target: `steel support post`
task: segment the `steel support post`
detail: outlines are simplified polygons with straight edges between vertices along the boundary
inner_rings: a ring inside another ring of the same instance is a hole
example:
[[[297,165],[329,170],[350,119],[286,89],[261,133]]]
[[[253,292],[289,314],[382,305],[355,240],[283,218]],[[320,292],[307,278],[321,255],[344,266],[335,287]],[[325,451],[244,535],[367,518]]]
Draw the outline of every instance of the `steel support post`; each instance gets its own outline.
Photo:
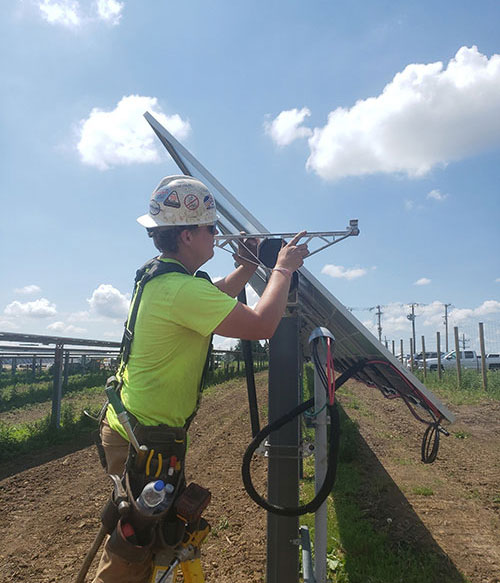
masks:
[[[269,422],[273,422],[298,405],[300,397],[300,377],[302,357],[299,351],[299,320],[297,316],[283,318],[270,342],[269,381]],[[297,507],[299,502],[299,459],[298,450],[300,434],[299,418],[296,418],[269,436],[268,498],[271,503],[283,506]],[[299,583],[299,517],[284,517],[268,512],[267,525],[267,583]]]
[[[53,375],[53,397],[52,401],[51,426],[59,430],[60,424],[62,392],[63,352],[63,345],[57,344],[55,349]]]
[[[315,424],[315,493],[317,494],[323,484],[327,470],[327,427],[326,394],[325,389],[316,370],[315,369],[314,380],[315,409],[320,412],[316,415]],[[327,502],[325,501],[318,509],[315,514],[314,548],[315,548],[314,556],[315,578],[316,583],[326,583],[327,570],[326,567],[327,543]]]
[[[67,349],[64,353],[64,357],[63,376],[63,382],[62,386],[65,391],[67,390],[69,371],[69,361],[70,353]]]

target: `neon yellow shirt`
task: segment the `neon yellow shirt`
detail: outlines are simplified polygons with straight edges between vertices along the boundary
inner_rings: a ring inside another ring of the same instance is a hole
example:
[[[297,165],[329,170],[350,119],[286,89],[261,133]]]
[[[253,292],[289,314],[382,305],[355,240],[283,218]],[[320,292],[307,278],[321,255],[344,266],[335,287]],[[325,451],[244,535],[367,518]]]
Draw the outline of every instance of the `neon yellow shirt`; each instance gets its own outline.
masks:
[[[144,288],[138,311],[130,357],[124,372],[121,396],[125,408],[136,416],[139,422],[145,425],[166,424],[170,426],[183,426],[196,407],[199,388],[211,334],[214,330],[236,306],[237,300],[229,296],[204,279],[179,273],[169,273],[153,278]],[[109,405],[107,415],[110,426],[126,438],[126,433],[117,418],[114,409]]]

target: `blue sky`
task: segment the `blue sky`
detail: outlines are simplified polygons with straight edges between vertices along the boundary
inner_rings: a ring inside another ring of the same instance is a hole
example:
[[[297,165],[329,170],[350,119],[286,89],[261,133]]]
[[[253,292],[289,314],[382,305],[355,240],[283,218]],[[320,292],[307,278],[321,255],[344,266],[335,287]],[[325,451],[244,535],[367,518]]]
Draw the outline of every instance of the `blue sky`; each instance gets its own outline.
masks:
[[[411,334],[408,303],[417,302],[417,335],[426,334],[431,344],[437,330],[443,331],[444,303],[450,304],[450,325],[458,324],[474,345],[478,321],[486,322],[488,350],[500,350],[500,267],[499,256],[500,48],[498,3],[406,2],[244,2],[76,0],[13,0],[0,4],[2,97],[1,240],[0,330],[119,340],[135,270],[155,252],[135,218],[147,211],[149,195],[162,176],[178,172],[141,116],[148,109],[271,231],[342,230],[351,218],[358,218],[361,234],[312,257],[305,265],[348,307],[365,308],[382,305],[383,337],[407,342]],[[231,270],[232,258],[219,249],[208,267],[214,277]],[[375,310],[357,309],[353,314],[375,332]]]

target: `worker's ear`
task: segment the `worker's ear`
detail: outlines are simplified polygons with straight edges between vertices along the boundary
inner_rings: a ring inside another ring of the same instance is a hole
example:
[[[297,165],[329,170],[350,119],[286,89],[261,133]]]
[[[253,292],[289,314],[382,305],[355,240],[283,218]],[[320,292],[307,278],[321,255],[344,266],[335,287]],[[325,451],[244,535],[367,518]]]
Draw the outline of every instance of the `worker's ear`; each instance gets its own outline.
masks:
[[[191,229],[183,229],[180,234],[179,238],[179,242],[181,242],[188,246],[191,244],[193,237],[193,230]]]

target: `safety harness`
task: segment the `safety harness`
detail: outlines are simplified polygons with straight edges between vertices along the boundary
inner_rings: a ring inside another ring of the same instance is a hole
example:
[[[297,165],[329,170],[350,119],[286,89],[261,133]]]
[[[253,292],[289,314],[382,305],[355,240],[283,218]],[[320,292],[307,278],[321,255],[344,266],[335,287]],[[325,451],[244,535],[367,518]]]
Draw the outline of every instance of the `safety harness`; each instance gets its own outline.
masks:
[[[140,303],[145,286],[154,278],[169,273],[178,273],[190,275],[188,271],[179,263],[167,262],[161,260],[156,257],[146,262],[142,267],[137,270],[134,282],[133,297],[131,306],[128,318],[124,326],[124,331],[121,343],[120,352],[120,363],[117,374],[117,382],[116,391],[120,393],[123,381],[123,375],[129,360],[133,341],[136,322]],[[199,408],[201,401],[201,395],[208,371],[210,362],[210,357],[212,349],[212,339],[211,339],[208,350],[197,395],[197,402],[193,413],[189,416],[184,425],[184,429],[187,431]],[[212,283],[209,275],[203,271],[197,271],[195,277],[204,279]],[[128,411],[129,417],[137,424],[135,417]]]

